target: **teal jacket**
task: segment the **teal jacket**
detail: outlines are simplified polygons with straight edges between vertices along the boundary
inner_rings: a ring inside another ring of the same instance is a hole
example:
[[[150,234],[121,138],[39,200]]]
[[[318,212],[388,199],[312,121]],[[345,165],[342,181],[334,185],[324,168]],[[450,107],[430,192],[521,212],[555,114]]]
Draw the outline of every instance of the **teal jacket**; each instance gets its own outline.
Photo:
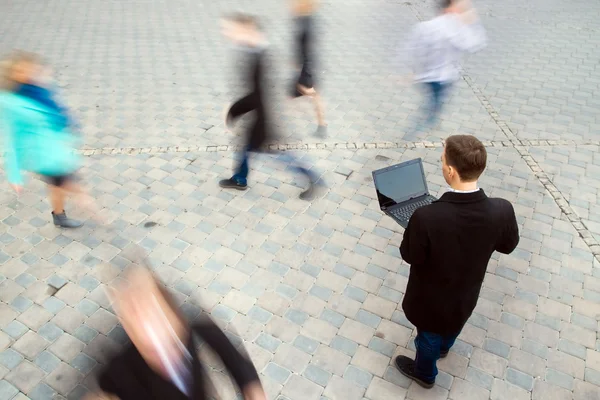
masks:
[[[54,111],[40,103],[26,97],[0,90],[0,129],[4,143],[5,172],[8,180],[11,184],[22,185],[24,181],[22,172],[27,171],[46,176],[60,176],[74,173],[80,167],[80,158],[75,152],[80,140],[59,122],[60,116]]]

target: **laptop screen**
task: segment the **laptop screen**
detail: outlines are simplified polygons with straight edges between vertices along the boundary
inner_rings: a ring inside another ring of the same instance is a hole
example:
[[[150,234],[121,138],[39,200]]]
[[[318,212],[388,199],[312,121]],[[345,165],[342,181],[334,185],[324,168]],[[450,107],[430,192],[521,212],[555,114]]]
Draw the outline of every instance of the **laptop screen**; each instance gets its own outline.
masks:
[[[427,188],[420,158],[386,168],[373,173],[378,199],[381,206],[389,207],[395,204],[400,203],[419,196],[427,194]]]

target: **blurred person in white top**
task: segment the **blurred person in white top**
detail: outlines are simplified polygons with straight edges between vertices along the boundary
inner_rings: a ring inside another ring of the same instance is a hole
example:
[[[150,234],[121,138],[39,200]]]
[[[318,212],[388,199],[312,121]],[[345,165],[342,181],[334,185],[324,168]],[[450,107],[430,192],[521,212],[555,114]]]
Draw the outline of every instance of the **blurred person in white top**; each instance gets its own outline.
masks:
[[[410,133],[416,133],[427,128],[435,126],[439,119],[444,98],[452,84],[460,78],[460,59],[464,52],[473,53],[485,47],[487,39],[485,31],[474,9],[469,0],[440,0],[440,14],[435,18],[417,24],[412,31],[406,44],[401,53],[402,61],[410,70],[410,80],[423,85],[429,99],[426,108],[426,115],[423,121],[419,121]]]

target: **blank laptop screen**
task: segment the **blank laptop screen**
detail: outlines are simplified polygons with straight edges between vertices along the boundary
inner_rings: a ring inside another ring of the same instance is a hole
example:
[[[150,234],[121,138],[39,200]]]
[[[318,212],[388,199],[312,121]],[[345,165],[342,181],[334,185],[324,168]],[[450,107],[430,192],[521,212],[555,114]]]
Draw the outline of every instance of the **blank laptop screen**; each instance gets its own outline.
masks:
[[[409,198],[420,196],[426,194],[427,188],[424,180],[420,161],[412,163],[406,164],[382,172],[375,175],[374,179],[376,184],[377,193],[380,205],[389,207],[389,206],[411,199]]]

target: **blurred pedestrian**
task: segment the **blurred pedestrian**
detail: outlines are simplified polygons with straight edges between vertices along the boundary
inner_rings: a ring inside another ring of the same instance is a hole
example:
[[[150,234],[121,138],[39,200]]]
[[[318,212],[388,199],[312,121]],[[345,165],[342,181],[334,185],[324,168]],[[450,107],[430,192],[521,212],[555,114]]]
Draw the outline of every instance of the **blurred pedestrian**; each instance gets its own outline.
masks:
[[[315,48],[315,14],[317,7],[318,0],[292,0],[292,12],[296,29],[295,39],[296,39],[296,53],[299,75],[291,90],[291,97],[309,96],[314,104],[316,112],[318,126],[315,134],[320,137],[325,137],[327,128],[324,118],[324,112],[321,98],[315,87],[315,73],[316,75],[314,48]]]
[[[486,34],[474,8],[468,0],[440,0],[440,15],[428,21],[419,23],[412,31],[405,50],[401,55],[411,71],[413,80],[422,85],[427,94],[428,100],[425,109],[424,121],[418,121],[410,133],[415,133],[434,126],[438,123],[443,103],[453,83],[460,78],[460,68],[459,63],[463,52],[475,52],[486,46]]]
[[[186,399],[203,400],[209,398],[208,388],[213,385],[206,379],[206,372],[200,361],[197,349],[200,339],[214,350],[231,374],[242,393],[244,400],[267,400],[256,370],[249,359],[244,356],[236,349],[217,325],[207,317],[191,324],[184,318],[171,295],[152,275],[147,269],[135,266],[127,275],[124,282],[108,290],[113,307],[131,343],[120,353],[112,357],[100,373],[98,381],[101,392],[89,394],[86,400],[115,399],[126,400],[149,399],[171,400]]]
[[[0,127],[4,141],[5,159],[5,170],[9,183],[18,194],[22,193],[24,182],[23,171],[28,171],[38,174],[48,185],[54,225],[64,228],[79,228],[83,223],[67,217],[64,207],[67,195],[74,195],[79,205],[92,212],[94,217],[99,218],[92,199],[87,195],[78,181],[77,172],[80,166],[80,160],[75,151],[79,139],[74,133],[77,127],[65,108],[58,102],[52,89],[50,72],[37,55],[23,52],[16,52],[2,64],[2,81],[0,91]]]
[[[224,34],[246,52],[249,57],[246,74],[246,80],[251,89],[250,93],[237,101],[230,107],[227,113],[225,124],[230,127],[236,119],[251,111],[255,112],[255,120],[246,131],[240,159],[232,178],[219,181],[220,187],[241,190],[247,190],[247,179],[249,172],[249,158],[251,152],[261,152],[265,151],[269,141],[275,137],[267,106],[267,95],[265,86],[266,66],[266,51],[268,44],[265,36],[254,17],[245,15],[234,15],[223,19],[223,26]],[[299,195],[302,200],[309,200],[313,198],[317,189],[319,176],[309,169],[300,165],[299,161],[288,152],[279,153],[277,160],[292,163],[294,171],[306,177],[309,184],[308,188]]]
[[[401,256],[410,266],[410,274],[402,306],[407,318],[417,329],[415,361],[402,355],[396,358],[395,362],[401,373],[412,379],[425,388],[433,387],[438,371],[436,365],[437,359],[446,357],[476,305],[489,261],[495,250],[508,255],[515,249],[519,241],[518,225],[512,205],[504,199],[490,198],[478,186],[478,179],[486,167],[487,155],[485,147],[478,139],[470,135],[455,135],[447,138],[441,159],[443,175],[450,188],[440,199],[429,205],[417,209],[411,217],[400,247]]]

